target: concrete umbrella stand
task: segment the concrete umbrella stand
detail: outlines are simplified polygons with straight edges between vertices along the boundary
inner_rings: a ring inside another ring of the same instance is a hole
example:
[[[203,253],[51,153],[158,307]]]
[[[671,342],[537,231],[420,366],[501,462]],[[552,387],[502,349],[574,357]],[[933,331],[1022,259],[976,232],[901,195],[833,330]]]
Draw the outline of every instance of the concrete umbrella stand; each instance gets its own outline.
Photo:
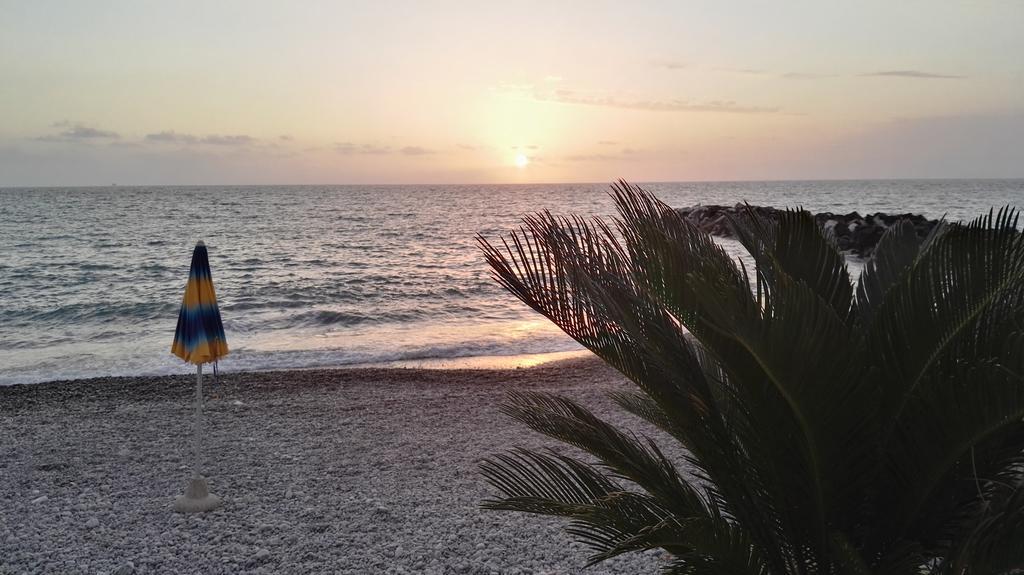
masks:
[[[193,427],[195,459],[194,463],[193,476],[184,494],[177,497],[174,503],[174,510],[183,513],[192,513],[209,511],[218,508],[221,504],[220,498],[210,493],[206,480],[202,473],[203,401],[202,378],[202,364],[197,364],[195,411]]]
[[[228,349],[211,276],[206,245],[200,240],[193,251],[191,266],[171,351],[175,355],[186,361],[196,365],[195,409],[193,426],[194,458],[193,475],[184,494],[174,501],[174,511],[189,513],[210,511],[220,506],[220,499],[210,493],[206,480],[202,473],[203,465],[203,364],[214,362],[228,353]]]

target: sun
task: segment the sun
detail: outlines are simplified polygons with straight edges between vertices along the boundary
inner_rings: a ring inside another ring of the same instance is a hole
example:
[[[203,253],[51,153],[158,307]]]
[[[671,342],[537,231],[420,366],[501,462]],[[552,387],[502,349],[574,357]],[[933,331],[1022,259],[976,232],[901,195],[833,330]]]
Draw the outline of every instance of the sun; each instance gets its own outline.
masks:
[[[520,168],[524,168],[530,163],[530,159],[524,154],[516,154],[514,161],[516,167]]]

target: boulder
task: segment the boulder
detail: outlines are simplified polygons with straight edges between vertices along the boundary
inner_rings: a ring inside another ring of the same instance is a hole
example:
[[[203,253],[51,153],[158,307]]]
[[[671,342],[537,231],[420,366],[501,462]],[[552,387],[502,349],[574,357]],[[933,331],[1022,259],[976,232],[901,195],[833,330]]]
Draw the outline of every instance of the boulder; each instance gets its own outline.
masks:
[[[919,214],[888,214],[880,212],[864,215],[854,211],[844,215],[827,212],[814,214],[814,219],[827,234],[831,236],[840,250],[854,256],[869,257],[888,228],[903,220],[910,221],[919,237],[926,237],[938,223],[938,220],[931,220]],[[677,209],[678,213],[685,219],[703,231],[715,236],[724,237],[733,237],[729,220],[745,214],[747,209],[762,217],[777,220],[781,209],[765,206],[749,206],[739,203],[733,206],[713,205],[702,205]]]

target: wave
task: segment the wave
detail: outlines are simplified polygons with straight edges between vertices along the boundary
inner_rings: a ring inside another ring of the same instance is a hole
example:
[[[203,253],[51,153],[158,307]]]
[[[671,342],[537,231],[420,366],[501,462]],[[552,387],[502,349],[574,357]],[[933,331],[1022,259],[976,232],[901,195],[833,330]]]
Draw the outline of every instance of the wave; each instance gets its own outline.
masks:
[[[290,327],[317,326],[355,326],[363,324],[370,324],[405,323],[429,318],[432,314],[422,311],[382,311],[378,310],[356,311],[315,310],[291,316],[283,323]]]
[[[579,350],[583,348],[566,337],[542,336],[518,341],[490,340],[396,346],[368,345],[317,350],[259,351],[240,346],[234,347],[229,355],[218,364],[223,373],[299,369],[356,367],[411,361],[554,353]],[[120,358],[115,362],[101,354],[80,354],[60,356],[26,366],[0,371],[0,385],[27,384],[69,379],[84,379],[102,377],[129,377],[171,375],[193,373],[192,367],[166,353]]]
[[[14,309],[0,309],[0,320],[8,327],[41,327],[54,325],[79,324],[87,325],[94,322],[99,326],[107,325],[112,321],[122,321],[129,325],[142,321],[167,318],[176,316],[180,302],[128,302],[112,300],[99,303],[79,303],[63,305],[58,307],[45,309],[21,307]]]

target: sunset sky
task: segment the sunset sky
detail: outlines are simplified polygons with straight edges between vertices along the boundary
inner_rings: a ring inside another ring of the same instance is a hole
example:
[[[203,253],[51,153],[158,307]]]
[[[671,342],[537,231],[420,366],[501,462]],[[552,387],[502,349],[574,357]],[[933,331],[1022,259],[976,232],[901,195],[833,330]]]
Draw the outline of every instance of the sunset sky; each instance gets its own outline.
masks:
[[[639,181],[685,180],[996,177],[1024,177],[1024,2],[574,2],[517,0],[513,2],[18,2],[0,0],[0,185],[466,183],[602,181],[623,177]]]

